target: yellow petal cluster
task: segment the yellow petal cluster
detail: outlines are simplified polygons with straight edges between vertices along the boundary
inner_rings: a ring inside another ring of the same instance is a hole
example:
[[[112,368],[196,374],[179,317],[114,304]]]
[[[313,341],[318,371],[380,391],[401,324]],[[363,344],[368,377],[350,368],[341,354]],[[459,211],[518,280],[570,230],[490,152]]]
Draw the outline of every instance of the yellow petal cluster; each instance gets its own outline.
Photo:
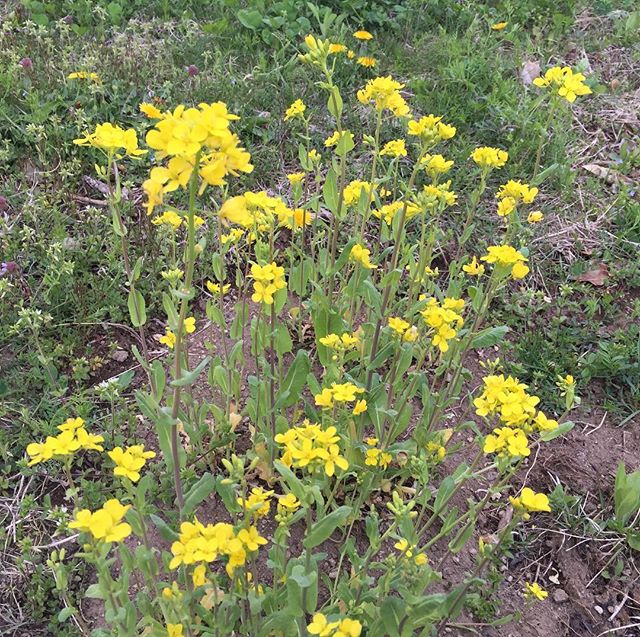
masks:
[[[560,67],[556,66],[548,69],[543,77],[538,77],[533,80],[534,85],[554,91],[561,97],[572,103],[580,96],[591,94],[592,91],[584,82],[586,78],[582,73],[574,73],[570,67]]]
[[[108,452],[108,455],[115,464],[114,475],[127,478],[133,482],[137,482],[140,478],[140,471],[145,465],[147,460],[156,457],[155,451],[145,451],[143,445],[133,445],[124,449],[119,446]]]
[[[331,426],[325,429],[318,425],[305,420],[302,426],[292,428],[281,434],[276,435],[275,440],[283,449],[281,461],[287,466],[306,470],[311,473],[323,472],[329,476],[333,476],[337,467],[343,470],[348,469],[349,464],[345,458],[340,455],[341,451],[339,446],[340,438],[335,427]]]
[[[236,533],[233,526],[227,523],[203,524],[196,519],[192,522],[185,522],[181,523],[179,539],[172,544],[171,551],[173,557],[169,565],[172,570],[183,564],[187,565],[212,562],[224,556],[227,560],[226,567],[227,574],[231,577],[236,568],[245,564],[249,553],[257,551],[261,545],[265,545],[268,541],[261,536],[254,526],[243,528]]]
[[[354,261],[358,263],[363,267],[370,270],[375,269],[378,267],[370,262],[370,250],[365,248],[359,244],[355,244],[351,249],[349,258]]]
[[[449,343],[457,334],[464,324],[464,320],[461,313],[464,308],[464,300],[446,297],[441,304],[434,297],[427,299],[427,304],[421,313],[426,324],[433,330],[432,345],[437,346],[441,352],[447,352],[449,348]]]
[[[79,450],[87,450],[104,451],[100,443],[104,442],[103,436],[89,433],[84,426],[84,420],[80,418],[70,418],[57,427],[61,433],[56,436],[47,436],[44,442],[37,442],[31,443],[25,448],[30,458],[27,466],[32,466],[42,462],[71,455]]]
[[[500,267],[508,270],[512,278],[516,280],[524,278],[528,274],[529,268],[524,264],[528,259],[512,246],[504,245],[499,246],[490,246],[487,250],[487,254],[480,259],[488,263],[495,264]]]
[[[110,499],[104,504],[102,508],[94,512],[87,509],[80,510],[76,514],[73,521],[68,524],[70,528],[89,533],[96,539],[107,543],[116,542],[120,542],[130,535],[131,531],[131,526],[127,523],[122,521],[126,513],[129,509],[131,505],[122,505],[118,499]]]
[[[252,265],[250,277],[253,279],[253,285],[254,291],[252,295],[252,300],[256,303],[264,303],[268,305],[273,304],[273,296],[277,291],[286,287],[286,282],[284,276],[284,268],[273,262],[264,266],[256,264]]]
[[[84,137],[73,140],[73,143],[80,146],[91,146],[99,149],[108,154],[115,154],[119,158],[126,156],[134,158],[144,155],[148,151],[138,148],[137,132],[133,129],[124,129],[119,126],[107,122],[97,125],[93,133],[89,133]]]
[[[470,158],[479,166],[486,169],[495,168],[500,168],[504,166],[508,160],[508,153],[500,149],[491,147],[479,147],[474,150],[471,155]]]
[[[357,98],[360,103],[365,104],[373,104],[378,112],[388,110],[397,117],[402,117],[410,114],[410,109],[400,92],[404,85],[396,81],[390,76],[378,77],[368,81],[366,85],[357,92]],[[358,62],[364,66],[375,66],[375,60],[372,58],[359,58]],[[364,65],[362,61],[366,61]],[[373,60],[373,64],[369,63]]]

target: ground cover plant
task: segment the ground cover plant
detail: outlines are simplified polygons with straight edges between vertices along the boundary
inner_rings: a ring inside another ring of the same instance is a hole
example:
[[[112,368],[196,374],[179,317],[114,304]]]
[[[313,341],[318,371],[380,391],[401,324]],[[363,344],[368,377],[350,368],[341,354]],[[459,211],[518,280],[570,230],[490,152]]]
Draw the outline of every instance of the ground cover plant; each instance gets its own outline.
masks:
[[[605,78],[559,43],[569,30],[597,55],[588,20],[606,21],[622,64],[637,61],[634,7],[601,6],[599,15],[578,14],[579,6],[537,6],[530,12],[503,3],[465,11],[458,3],[436,2],[427,16],[415,5],[239,5],[150,7],[146,16],[134,6],[92,4],[72,15],[64,4],[11,6],[1,30],[4,60],[2,227],[3,378],[2,435],[6,578],[8,634],[317,635],[505,634],[539,628],[550,634],[633,634],[637,551],[639,393],[637,151],[633,119],[616,131],[608,163],[599,158],[574,166],[591,117],[587,104],[634,88],[633,74]],[[585,574],[572,577],[572,557],[587,548]],[[166,57],[151,57],[160,43],[173,42]],[[571,216],[579,202],[586,221]],[[95,38],[107,45],[96,57]],[[541,621],[539,608],[555,609]]]

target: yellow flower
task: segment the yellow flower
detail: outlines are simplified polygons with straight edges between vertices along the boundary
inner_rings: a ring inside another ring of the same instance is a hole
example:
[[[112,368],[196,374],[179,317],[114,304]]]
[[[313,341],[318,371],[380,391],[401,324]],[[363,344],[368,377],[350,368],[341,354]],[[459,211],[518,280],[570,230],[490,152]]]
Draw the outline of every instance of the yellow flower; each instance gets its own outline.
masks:
[[[540,222],[544,219],[544,215],[541,211],[537,210],[539,211],[534,211],[530,212],[527,218],[527,221],[531,224],[535,224]]]
[[[331,408],[333,405],[333,394],[330,389],[324,388],[321,393],[314,395],[315,405],[324,408]]]
[[[421,165],[424,167],[425,171],[432,179],[439,175],[447,173],[454,164],[453,160],[447,160],[440,154],[435,155],[426,155],[421,161]]]
[[[536,416],[533,422],[537,428],[541,431],[551,431],[557,428],[559,424],[556,420],[547,418],[547,416],[541,411],[539,411]]]
[[[368,270],[377,269],[377,265],[371,263],[370,258],[370,250],[366,249],[360,244],[355,244],[352,248],[350,252],[350,259],[357,262],[363,267]]]
[[[206,571],[206,564],[199,564],[194,570],[192,574],[192,580],[194,588],[196,588],[200,586],[204,586],[207,582]]]
[[[182,218],[178,214],[171,210],[167,210],[161,215],[152,219],[152,223],[155,225],[165,224],[171,226],[175,231],[179,228],[182,223]]]
[[[306,107],[304,103],[301,99],[297,99],[289,106],[285,112],[284,120],[286,121],[290,119],[297,118],[303,118]]]
[[[506,197],[498,202],[497,213],[500,217],[505,217],[514,212],[516,208],[516,204],[515,200],[511,197]]]
[[[527,185],[518,180],[510,180],[501,186],[497,194],[497,198],[512,198],[514,202],[514,205],[521,202],[527,204],[532,203],[538,193],[538,188]]]
[[[270,507],[270,499],[274,493],[273,491],[265,491],[259,487],[254,487],[246,499],[241,498],[237,498],[238,504],[243,507],[244,510],[257,518],[264,517],[269,513]]]
[[[70,417],[62,424],[57,426],[58,431],[70,431],[68,430],[74,431],[83,427],[84,425],[84,420],[79,417],[74,418]]]
[[[357,58],[357,63],[362,66],[366,68],[373,68],[377,65],[377,61],[375,58],[368,56],[362,56]]]
[[[527,582],[525,585],[525,597],[530,598],[536,598],[541,601],[542,601],[548,597],[548,592],[541,587],[538,583],[531,583]]]
[[[310,634],[314,635],[318,635],[318,637],[329,637],[334,634],[335,629],[339,626],[339,622],[335,622],[329,623],[325,615],[321,613],[317,613],[313,615],[312,622],[308,624],[307,629]]]
[[[196,328],[195,319],[194,317],[187,317],[184,321],[184,328],[186,333],[189,334],[195,332]]]
[[[543,77],[538,77],[533,80],[533,85],[543,88],[548,88],[555,91],[561,97],[562,97],[572,104],[578,96],[587,95],[592,93],[591,89],[584,83],[585,77],[582,73],[574,73],[570,67],[556,67],[549,68]]]
[[[335,131],[329,137],[324,140],[324,146],[327,148],[337,145],[340,140],[346,136],[354,137],[351,132],[346,130],[340,131],[342,132]]]
[[[380,153],[381,156],[403,157],[407,157],[407,151],[404,139],[398,139],[387,142],[381,150]]]
[[[321,157],[317,150],[313,149],[311,149],[308,153],[308,158],[312,163],[316,163],[320,161]]]
[[[301,502],[291,493],[282,496],[278,496],[278,501],[277,506],[287,511],[295,511],[301,506]]]
[[[254,280],[253,286],[254,290],[252,300],[257,303],[263,302],[268,305],[273,304],[273,296],[277,291],[286,287],[286,282],[284,276],[284,268],[277,266],[274,261],[270,264],[263,266],[254,264],[251,269],[251,276]]]
[[[548,498],[544,493],[536,493],[528,487],[524,487],[517,498],[510,497],[510,501],[515,509],[528,512],[550,512],[551,510]]]
[[[477,258],[474,256],[469,264],[462,266],[462,270],[471,276],[481,276],[485,272],[485,268],[483,264],[477,262]]]
[[[182,624],[173,624],[169,623],[167,626],[167,637],[183,637],[183,628]]]
[[[74,79],[87,80],[93,82],[97,84],[101,83],[101,79],[99,75],[94,72],[79,71],[77,72],[73,72],[68,75],[66,79]]]
[[[111,499],[106,502],[101,509],[99,509],[93,513],[87,509],[81,510],[77,513],[73,521],[69,523],[69,527],[84,532],[89,532],[94,538],[108,543],[121,541],[130,535],[131,531],[131,526],[127,523],[121,522],[131,505],[122,505],[118,499]]]
[[[296,185],[301,184],[305,177],[306,173],[304,172],[299,172],[295,173],[287,174],[287,178],[292,186]]]
[[[336,54],[343,53],[347,52],[348,48],[344,45],[342,44],[332,43],[329,47],[329,53],[332,54]]]
[[[499,31],[504,29],[508,24],[508,22],[499,22],[492,25],[491,24],[491,29],[495,31]]]
[[[376,111],[381,112],[385,110],[389,110],[397,117],[402,117],[408,115],[410,111],[409,107],[400,92],[404,85],[396,81],[390,76],[378,77],[368,81],[366,85],[357,92],[357,98],[360,103],[365,104],[374,104]]]
[[[408,134],[414,136],[418,136],[422,142],[431,145],[439,141],[450,139],[454,137],[456,133],[456,128],[442,122],[442,117],[431,114],[422,117],[418,120],[410,120],[408,123]]]
[[[207,281],[206,284],[207,288],[211,294],[216,295],[220,295],[220,294],[224,295],[228,292],[230,288],[230,284],[224,284],[221,289],[220,284],[211,281]]]
[[[163,116],[162,112],[156,107],[152,104],[143,102],[139,106],[140,111],[146,116],[151,119],[161,119]]]
[[[352,412],[354,416],[360,415],[360,414],[365,412],[367,409],[367,404],[366,400],[363,399],[356,402]]]
[[[491,246],[487,248],[488,254],[480,258],[488,263],[494,263],[501,267],[509,270],[513,279],[521,279],[529,272],[529,268],[524,264],[528,259],[517,250],[511,246],[505,245],[499,246]]]
[[[350,60],[355,58],[356,56],[355,52],[351,50],[348,50],[347,53],[347,58],[350,59]]]
[[[116,465],[114,469],[114,475],[128,478],[133,482],[137,482],[140,478],[140,471],[145,464],[147,459],[153,458],[157,455],[152,451],[144,451],[143,445],[134,445],[123,450],[121,447],[116,447],[111,451],[108,452],[108,456],[113,460]]]
[[[373,35],[369,32],[365,30],[357,30],[353,35],[354,38],[365,41],[373,39]]]
[[[166,345],[169,349],[173,349],[175,345],[176,341],[176,337],[174,333],[168,328],[166,328],[166,333],[158,338],[159,342]]]
[[[473,161],[481,167],[486,169],[493,168],[500,168],[504,166],[508,159],[508,153],[500,149],[491,147],[479,147],[474,150],[470,156]]]
[[[136,158],[147,153],[148,151],[138,148],[137,132],[133,129],[124,129],[119,126],[109,123],[97,124],[94,133],[89,133],[84,137],[73,140],[73,143],[80,146],[91,146],[99,149],[107,153],[114,153],[122,148],[123,153],[117,155],[119,158],[126,155],[132,158]]]

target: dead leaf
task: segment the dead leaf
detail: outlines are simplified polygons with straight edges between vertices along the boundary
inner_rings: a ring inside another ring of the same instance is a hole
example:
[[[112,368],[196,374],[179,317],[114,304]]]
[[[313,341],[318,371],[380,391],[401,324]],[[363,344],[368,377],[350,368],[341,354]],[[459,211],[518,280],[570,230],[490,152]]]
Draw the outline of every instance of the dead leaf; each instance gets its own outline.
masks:
[[[589,172],[609,184],[616,184],[623,183],[628,185],[632,185],[632,180],[616,171],[613,169],[597,164],[588,164],[583,166],[583,169]]]
[[[597,269],[587,271],[578,276],[576,280],[580,282],[587,282],[592,284],[596,286],[600,286],[604,285],[606,279],[609,275],[607,264],[601,263]]]
[[[521,79],[524,85],[528,86],[532,84],[534,79],[538,78],[540,75],[540,63],[536,61],[526,61],[523,65],[520,74]]]

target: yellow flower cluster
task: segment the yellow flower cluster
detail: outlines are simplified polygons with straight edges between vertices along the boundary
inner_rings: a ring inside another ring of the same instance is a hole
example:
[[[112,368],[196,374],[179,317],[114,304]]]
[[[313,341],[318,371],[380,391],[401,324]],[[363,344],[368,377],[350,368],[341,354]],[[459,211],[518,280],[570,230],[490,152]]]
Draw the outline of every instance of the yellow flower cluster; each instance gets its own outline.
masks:
[[[187,108],[181,104],[172,112],[163,113],[156,122],[154,128],[147,133],[146,138],[147,144],[156,151],[157,158],[171,157],[167,167],[155,167],[142,185],[148,197],[147,210],[150,215],[154,207],[163,203],[164,194],[174,191],[179,187],[185,188],[198,161],[198,173],[201,180],[200,193],[207,185],[220,186],[226,184],[225,177],[230,174],[235,176],[240,172],[250,173],[253,169],[250,160],[250,154],[241,147],[239,139],[229,128],[230,122],[240,118],[228,112],[226,104],[218,102],[212,104],[200,103],[197,108]]]
[[[379,266],[371,263],[370,258],[370,250],[365,248],[359,244],[355,244],[351,249],[349,258],[352,260],[357,262],[363,267],[370,270],[375,269]]]
[[[428,154],[421,158],[421,165],[429,176],[434,179],[438,176],[446,173],[450,170],[454,163],[453,160],[447,160],[443,155],[439,154],[433,155]]]
[[[373,68],[377,65],[377,61],[374,57],[368,56],[361,56],[357,58],[356,62],[360,65],[366,68]]]
[[[358,621],[347,618],[330,622],[324,614],[320,613],[315,613],[312,618],[312,622],[308,624],[307,629],[310,635],[318,635],[318,637],[360,637],[362,630],[362,624]]]
[[[237,502],[244,510],[244,511],[257,519],[266,516],[270,510],[270,498],[274,495],[274,491],[266,491],[259,487],[253,487],[247,498],[238,497]]]
[[[548,596],[548,592],[541,587],[538,583],[529,583],[528,581],[525,585],[525,597],[530,598],[535,598],[543,602]]]
[[[508,159],[508,153],[500,149],[491,147],[479,147],[473,151],[470,157],[479,166],[486,169],[503,167],[506,163]]]
[[[490,246],[487,250],[488,254],[480,258],[485,262],[495,264],[501,268],[508,270],[512,278],[516,280],[524,278],[529,273],[529,268],[524,264],[528,259],[517,250],[511,246],[505,245],[499,246]]]
[[[528,386],[512,376],[506,376],[502,375],[490,375],[483,378],[484,389],[481,395],[473,400],[477,415],[484,417],[496,415],[502,423],[512,427],[521,427],[533,419],[535,415],[535,407],[541,401],[538,397],[527,393]]]
[[[327,348],[337,351],[342,352],[357,348],[360,342],[359,337],[355,334],[349,334],[345,332],[340,337],[338,334],[332,333],[319,339],[319,342]]]
[[[285,216],[291,213],[281,199],[267,195],[265,191],[255,192],[246,192],[241,195],[233,197],[225,201],[220,210],[220,217],[227,222],[249,229],[250,228],[262,232],[270,229],[276,218]]]
[[[368,81],[364,88],[360,89],[357,93],[357,98],[360,103],[365,104],[374,103],[376,111],[381,112],[385,110],[389,110],[397,117],[402,117],[410,114],[410,109],[400,92],[404,85],[396,81],[390,76],[378,77]],[[357,61],[367,67],[361,60],[372,61],[376,64],[374,58],[361,58]]]
[[[380,441],[376,438],[368,438],[366,442],[369,448],[366,450],[365,465],[369,466],[380,467],[385,471],[393,459],[392,455],[377,446]]]
[[[509,498],[512,505],[517,511],[523,511],[527,513],[532,512],[550,512],[551,510],[548,498],[544,493],[535,493],[530,487],[524,487],[518,497],[511,497]]]
[[[292,515],[298,510],[302,503],[291,493],[286,494],[278,497],[277,506],[277,512],[275,518],[278,523],[285,526],[290,520]]]
[[[424,186],[422,191],[418,195],[417,200],[420,207],[424,210],[428,210],[432,211],[441,209],[445,207],[454,205],[457,199],[456,193],[450,190],[451,182],[450,180],[439,185],[428,184]]]
[[[587,95],[592,93],[591,89],[584,83],[585,77],[582,73],[574,73],[570,67],[560,67],[556,66],[548,69],[543,77],[538,77],[533,80],[534,85],[543,88],[548,88],[557,92],[558,95],[571,103],[575,101],[577,96]]]
[[[347,184],[343,190],[343,200],[346,206],[358,203],[361,196],[372,199],[373,195],[376,191],[376,186],[366,181],[354,180]],[[383,190],[379,194],[384,197],[387,191]]]
[[[538,192],[538,188],[527,185],[515,180],[509,180],[506,184],[502,185],[496,195],[499,201],[497,211],[498,215],[504,217],[512,213],[520,203],[529,204],[533,202]]]
[[[416,552],[416,547],[410,544],[410,542],[404,538],[402,538],[394,544],[394,548],[401,552],[402,557],[413,561],[418,566],[425,566],[428,562],[428,558],[426,554],[422,552]]]
[[[339,437],[336,428],[331,426],[324,430],[320,425],[310,423],[306,419],[301,426],[292,428],[281,434],[276,434],[275,441],[284,448],[281,458],[282,462],[288,467],[305,469],[311,473],[323,471],[327,476],[333,476],[337,467],[343,470],[348,469],[349,464],[345,458],[340,455]]]
[[[408,134],[419,137],[424,144],[431,145],[441,141],[453,138],[456,133],[456,128],[441,121],[443,117],[430,114],[431,115],[424,116],[418,120],[410,120],[408,123]]]
[[[241,529],[237,534],[233,526],[227,523],[203,524],[196,519],[194,522],[185,522],[181,523],[179,539],[172,544],[171,549],[173,557],[169,565],[172,570],[183,564],[211,563],[222,556],[228,558],[226,566],[227,573],[231,578],[236,568],[245,565],[248,553],[256,552],[261,545],[265,545],[268,541],[259,535],[258,530],[253,526]]]
[[[94,133],[89,133],[84,137],[73,140],[73,143],[80,146],[91,146],[99,149],[108,155],[115,154],[118,159],[124,156],[135,158],[145,154],[148,151],[138,148],[137,132],[133,129],[124,129],[117,125],[109,123],[97,124]],[[120,154],[115,151],[122,151]]]
[[[47,436],[44,442],[35,442],[28,445],[26,450],[31,459],[27,466],[31,466],[52,459],[71,455],[79,450],[88,450],[103,451],[103,447],[99,443],[105,442],[103,436],[89,433],[84,426],[84,420],[80,418],[70,418],[56,428],[62,433],[55,436]]]
[[[421,209],[416,203],[408,201],[408,202],[397,200],[381,206],[380,208],[372,211],[373,216],[382,219],[389,226],[391,226],[395,217],[400,214],[406,203],[407,208],[405,216],[405,222],[416,216],[420,213]]]
[[[140,478],[140,471],[145,465],[147,460],[156,457],[155,451],[145,451],[143,445],[133,445],[123,449],[119,446],[108,452],[108,456],[115,462],[114,475],[127,478],[133,482],[137,482]]]
[[[129,509],[131,505],[122,505],[118,499],[110,499],[104,504],[102,508],[94,512],[87,509],[80,510],[76,514],[73,521],[68,524],[70,528],[89,533],[96,539],[107,543],[116,542],[120,542],[130,535],[131,531],[131,526],[127,523],[122,521],[126,513]]]
[[[483,264],[479,263],[476,256],[474,256],[471,261],[471,262],[462,266],[463,271],[472,276],[481,276],[485,271],[485,267]]]
[[[273,261],[270,265],[261,266],[256,264],[252,265],[250,277],[254,279],[252,299],[255,303],[263,302],[268,305],[273,304],[273,296],[277,291],[286,287],[286,282],[284,276],[284,268],[276,265]]]
[[[306,110],[306,106],[301,99],[297,99],[286,109],[284,119],[286,121],[290,119],[297,118],[302,119]]]
[[[527,457],[530,455],[529,442],[526,434],[522,429],[505,426],[494,429],[492,434],[488,435],[485,439],[483,450],[485,454],[497,453],[499,457],[505,457],[514,458]]]
[[[432,345],[437,346],[441,352],[447,352],[449,348],[449,343],[457,334],[464,324],[464,320],[461,313],[464,308],[464,300],[446,297],[441,305],[434,297],[427,299],[427,304],[421,313],[426,324],[435,332],[432,338]]]
[[[364,393],[365,390],[350,382],[340,384],[332,383],[331,388],[324,388],[321,393],[314,396],[316,405],[326,409],[332,408],[336,402],[352,402],[356,401],[358,395]]]
[[[328,148],[335,146],[346,136],[350,137],[353,142],[353,134],[347,130],[341,131],[334,131],[329,137],[325,139],[324,144],[325,147]]]
[[[404,342],[414,342],[418,337],[418,332],[417,327],[412,325],[408,322],[398,317],[388,317],[388,325],[392,332]]]
[[[407,151],[405,141],[404,139],[395,139],[397,140],[392,140],[386,143],[380,151],[380,156],[403,157],[407,157]]]
[[[75,79],[84,80],[92,82],[99,84],[101,83],[101,78],[97,73],[93,72],[81,71],[73,72],[68,74],[67,79]]]

